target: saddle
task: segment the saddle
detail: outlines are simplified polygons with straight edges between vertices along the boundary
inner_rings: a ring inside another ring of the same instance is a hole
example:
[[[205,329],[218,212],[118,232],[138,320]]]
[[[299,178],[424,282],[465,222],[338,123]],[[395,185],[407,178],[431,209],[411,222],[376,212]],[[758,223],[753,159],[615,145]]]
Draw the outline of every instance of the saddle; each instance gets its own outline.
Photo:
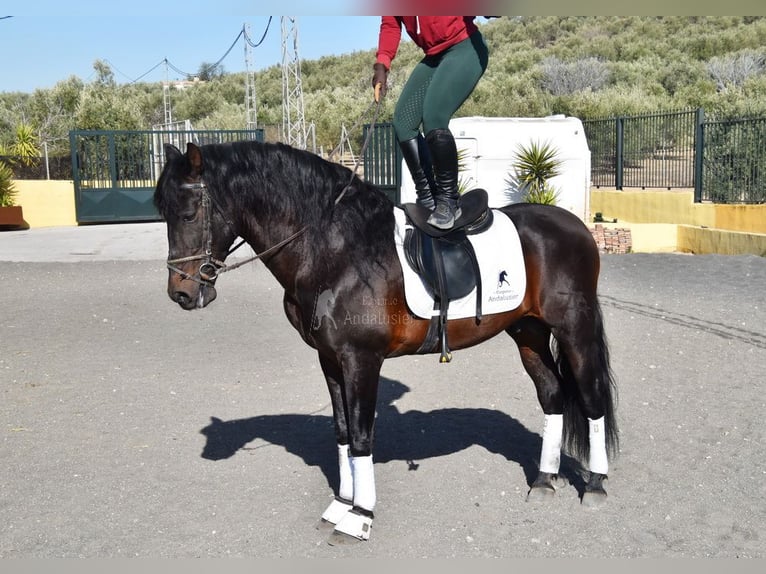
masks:
[[[480,272],[475,252],[468,236],[480,233],[491,226],[493,219],[492,211],[488,207],[488,195],[484,189],[474,189],[462,195],[460,204],[462,213],[450,230],[437,229],[426,222],[431,211],[416,203],[407,203],[402,206],[412,228],[407,230],[404,239],[404,251],[408,264],[420,277],[434,299],[434,310],[439,312],[433,315],[425,339],[417,353],[422,354],[434,352],[440,347],[440,362],[451,362],[451,355],[447,339],[447,314],[450,301],[467,296],[475,287],[477,292],[476,303],[476,322],[481,321],[482,315],[481,307],[482,289]]]

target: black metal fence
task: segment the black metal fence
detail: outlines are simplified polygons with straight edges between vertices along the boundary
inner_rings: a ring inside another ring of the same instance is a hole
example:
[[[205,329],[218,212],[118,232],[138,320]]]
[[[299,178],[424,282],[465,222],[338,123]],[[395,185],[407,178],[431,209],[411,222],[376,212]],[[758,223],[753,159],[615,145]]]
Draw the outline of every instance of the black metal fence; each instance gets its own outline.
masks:
[[[591,156],[591,184],[596,187],[633,188],[694,189],[695,202],[766,204],[766,118],[719,121],[706,121],[703,109],[697,109],[582,120]],[[364,162],[365,178],[382,188],[396,203],[399,199],[401,180],[401,156],[391,124],[378,124],[375,128]],[[365,137],[369,127],[365,125]]]
[[[766,204],[766,117],[718,121],[705,120],[704,110],[698,109],[608,118],[584,119],[583,124],[591,154],[591,184],[596,187],[635,188],[694,189],[696,202]],[[183,148],[187,140],[201,144],[236,139],[263,139],[263,130],[252,133],[244,131],[74,132],[70,133],[71,157],[50,157],[47,166],[42,158],[31,167],[14,162],[14,174],[17,179],[73,179],[80,189],[152,187],[164,158],[161,143],[168,142]],[[365,178],[382,188],[396,203],[399,199],[401,180],[401,159],[392,124],[383,123],[376,126],[364,159]],[[364,138],[370,126],[364,126]]]
[[[597,187],[634,188],[693,188],[695,180],[695,149],[698,126],[702,118],[702,110],[686,110],[631,116],[582,120],[591,154],[591,184]]]
[[[718,203],[736,203],[755,204],[766,203],[766,118],[723,121],[710,121],[702,124],[703,139],[701,196],[702,200]]]
[[[594,187],[637,188],[694,188],[696,202],[733,203],[757,204],[766,202],[766,118],[744,119],[721,121],[706,121],[702,109],[630,116],[582,120],[591,153],[591,182]]]

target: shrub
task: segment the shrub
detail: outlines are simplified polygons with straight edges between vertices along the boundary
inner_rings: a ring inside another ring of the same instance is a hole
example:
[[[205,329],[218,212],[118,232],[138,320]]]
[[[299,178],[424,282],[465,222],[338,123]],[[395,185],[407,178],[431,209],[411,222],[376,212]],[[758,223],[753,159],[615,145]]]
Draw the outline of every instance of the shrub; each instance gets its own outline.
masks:
[[[549,180],[560,174],[561,161],[558,156],[558,150],[550,143],[530,142],[532,143],[527,147],[519,143],[517,150],[517,158],[513,165],[516,174],[510,174],[507,184],[516,186],[523,193],[524,202],[555,205],[558,198],[558,190],[550,184]]]
[[[15,204],[14,200],[16,193],[15,185],[13,179],[13,173],[9,165],[3,161],[0,161],[0,207],[11,206]]]

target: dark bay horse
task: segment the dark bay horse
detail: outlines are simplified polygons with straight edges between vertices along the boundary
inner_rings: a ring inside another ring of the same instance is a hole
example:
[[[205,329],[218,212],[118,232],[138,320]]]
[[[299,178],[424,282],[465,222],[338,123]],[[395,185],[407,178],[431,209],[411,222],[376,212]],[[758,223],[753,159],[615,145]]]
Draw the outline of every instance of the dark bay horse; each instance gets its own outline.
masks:
[[[394,206],[380,190],[356,177],[348,168],[282,144],[241,142],[201,146],[188,143],[186,153],[166,144],[166,163],[156,186],[154,202],[167,224],[169,247],[168,295],[185,310],[204,307],[215,299],[217,275],[234,268],[224,262],[237,236],[248,242],[284,289],[284,313],[306,343],[316,349],[332,402],[340,478],[338,493],[321,518],[334,528],[331,541],[369,539],[376,499],[372,454],[377,392],[382,363],[387,358],[417,353],[430,323],[411,314],[405,302],[403,274],[394,243]],[[539,472],[530,489],[529,497],[547,498],[555,492],[562,446],[573,456],[587,462],[589,474],[581,502],[595,505],[607,497],[603,484],[608,470],[608,457],[616,453],[615,391],[597,291],[600,257],[590,231],[575,215],[554,206],[515,203],[501,209],[517,227],[523,249],[527,288],[521,305],[513,311],[447,321],[448,334],[453,350],[476,345],[504,331],[517,343],[524,367],[533,381],[545,418]]]

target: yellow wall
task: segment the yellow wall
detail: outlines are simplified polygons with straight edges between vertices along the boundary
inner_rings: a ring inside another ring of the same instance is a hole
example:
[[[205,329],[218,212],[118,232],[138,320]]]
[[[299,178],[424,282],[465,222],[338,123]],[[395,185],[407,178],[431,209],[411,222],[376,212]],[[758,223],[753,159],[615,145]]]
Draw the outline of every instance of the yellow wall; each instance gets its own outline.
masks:
[[[13,202],[22,207],[24,220],[29,224],[30,228],[58,226],[72,226],[77,225],[75,206],[74,186],[72,181],[46,180],[15,180],[14,185],[18,192]]]
[[[709,253],[729,255],[752,254],[766,257],[766,234],[758,234],[697,227],[697,226],[678,225],[678,251],[700,254]]]
[[[766,205],[739,205],[695,204],[693,200],[693,191],[625,191],[592,189],[590,196],[591,221],[595,213],[600,212],[606,221],[618,220],[615,226],[631,228],[633,252],[682,251],[692,253],[747,254],[766,255]],[[669,248],[674,234],[676,238],[675,249]]]
[[[602,213],[604,218],[610,221],[615,218],[621,221],[636,223],[668,223],[682,225],[694,225],[726,230],[756,233],[766,233],[766,205],[735,205],[701,204],[694,203],[693,191],[624,191],[592,189],[590,196],[590,208],[591,216],[598,212]]]

